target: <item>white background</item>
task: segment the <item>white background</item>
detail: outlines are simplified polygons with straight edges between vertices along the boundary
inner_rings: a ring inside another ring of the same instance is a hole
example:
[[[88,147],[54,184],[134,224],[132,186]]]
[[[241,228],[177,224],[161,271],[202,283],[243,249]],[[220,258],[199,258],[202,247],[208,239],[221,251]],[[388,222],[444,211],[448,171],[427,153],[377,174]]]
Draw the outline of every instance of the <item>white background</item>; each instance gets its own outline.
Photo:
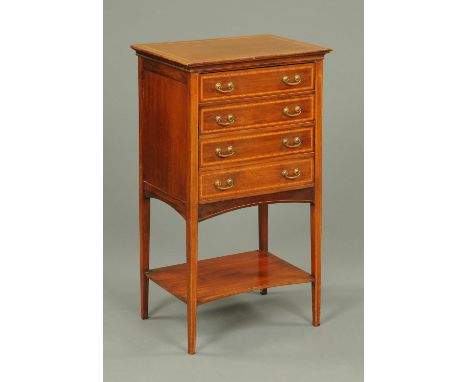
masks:
[[[366,1],[365,18],[365,366],[367,381],[467,381],[467,305],[468,163],[467,30],[465,2],[447,0],[443,2],[398,0],[391,2]],[[1,304],[0,347],[2,363],[0,378],[6,381],[46,380],[51,381],[102,381],[102,4],[92,0],[77,3],[58,1],[22,1],[3,6],[0,16],[1,58],[0,83],[0,167],[2,179],[0,205]]]
[[[102,60],[102,4],[95,0],[75,2],[45,0],[2,3],[0,14],[1,55],[0,60],[0,170],[0,247],[1,269],[0,380],[8,382],[17,381],[99,381],[102,377]]]
[[[365,376],[368,381],[467,381],[468,339],[467,281],[468,233],[468,151],[467,42],[466,1],[417,1],[399,0],[390,2],[366,1],[365,14]]]

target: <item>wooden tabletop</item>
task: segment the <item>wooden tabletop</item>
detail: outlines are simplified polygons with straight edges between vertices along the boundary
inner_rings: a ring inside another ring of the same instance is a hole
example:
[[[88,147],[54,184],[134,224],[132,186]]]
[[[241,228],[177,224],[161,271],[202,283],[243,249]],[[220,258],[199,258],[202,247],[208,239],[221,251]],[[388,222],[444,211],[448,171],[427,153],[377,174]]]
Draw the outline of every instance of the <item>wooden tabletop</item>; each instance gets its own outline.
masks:
[[[170,42],[135,44],[131,47],[138,53],[152,56],[173,62],[188,67],[247,61],[295,56],[325,54],[331,51],[331,49],[282,37],[273,35],[253,35],[246,36],[212,39]]]

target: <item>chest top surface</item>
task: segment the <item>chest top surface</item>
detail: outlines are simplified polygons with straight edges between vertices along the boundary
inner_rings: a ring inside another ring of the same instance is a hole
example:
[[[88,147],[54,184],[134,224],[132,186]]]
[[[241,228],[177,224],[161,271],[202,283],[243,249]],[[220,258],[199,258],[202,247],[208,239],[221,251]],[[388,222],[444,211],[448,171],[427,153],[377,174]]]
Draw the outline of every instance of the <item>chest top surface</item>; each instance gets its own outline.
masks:
[[[131,46],[137,53],[151,56],[169,61],[187,67],[192,67],[217,64],[229,63],[295,56],[322,55],[331,51],[331,49],[282,37],[273,35],[253,35],[246,36],[187,41],[135,44]]]

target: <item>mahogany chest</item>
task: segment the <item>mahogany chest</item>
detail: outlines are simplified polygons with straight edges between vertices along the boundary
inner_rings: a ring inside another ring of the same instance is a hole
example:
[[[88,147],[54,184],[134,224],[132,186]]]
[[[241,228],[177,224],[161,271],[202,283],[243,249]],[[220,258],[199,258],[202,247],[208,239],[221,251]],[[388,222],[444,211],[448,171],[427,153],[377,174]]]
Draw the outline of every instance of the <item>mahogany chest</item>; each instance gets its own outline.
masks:
[[[148,285],[151,280],[187,304],[188,353],[195,354],[197,306],[221,298],[253,290],[266,294],[267,288],[289,284],[312,283],[312,325],[320,325],[320,306],[322,169],[322,73],[324,56],[331,49],[272,35],[255,35],[239,37],[192,41],[138,44],[132,46],[138,57],[139,111],[139,191],[141,314],[142,319],[148,318]],[[251,251],[198,261],[198,222],[229,211],[250,206],[258,206],[259,247]],[[268,203],[301,202],[310,205],[311,264],[309,273],[268,252]],[[150,198],[158,198],[171,206],[186,220],[186,263],[149,270]]]

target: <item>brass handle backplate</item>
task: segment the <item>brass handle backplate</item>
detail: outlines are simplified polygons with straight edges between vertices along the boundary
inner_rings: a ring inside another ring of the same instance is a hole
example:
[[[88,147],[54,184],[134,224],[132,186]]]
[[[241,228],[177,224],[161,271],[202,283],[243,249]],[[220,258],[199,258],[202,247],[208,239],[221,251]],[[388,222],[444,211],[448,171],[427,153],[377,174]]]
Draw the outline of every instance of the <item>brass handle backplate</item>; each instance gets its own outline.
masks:
[[[235,120],[234,119],[234,115],[232,114],[228,114],[227,118],[227,122],[222,122],[222,117],[218,115],[215,119],[216,123],[221,126],[226,126],[231,125],[233,124]]]
[[[294,82],[291,81],[290,83],[289,78],[288,76],[284,76],[282,79],[284,83],[290,86],[294,86],[299,84],[301,81],[301,76],[299,75],[295,75],[294,78]]]
[[[214,183],[214,185],[218,190],[222,191],[227,190],[233,187],[234,185],[233,179],[232,178],[228,178],[226,181],[226,186],[222,186],[221,182],[218,178]]]
[[[288,138],[284,138],[282,142],[284,146],[288,147],[289,148],[295,148],[300,146],[302,142],[300,138],[301,137],[295,137],[294,140],[294,144],[290,144]]]
[[[289,109],[288,107],[284,107],[283,111],[284,115],[285,115],[289,117],[296,117],[300,115],[302,111],[301,106],[297,105],[294,110],[295,110],[295,113],[289,113]]]
[[[221,158],[224,158],[229,157],[235,154],[235,152],[233,148],[233,146],[228,146],[227,149],[227,153],[225,154],[222,153],[222,149],[220,148],[216,148],[215,151],[216,155]]]
[[[218,82],[218,83],[215,84],[215,88],[218,92],[223,93],[228,93],[234,90],[234,86],[233,82],[228,82],[227,84],[227,88],[225,89],[222,88],[222,84]]]
[[[299,168],[295,168],[294,171],[294,175],[289,175],[288,170],[284,169],[282,172],[282,176],[286,178],[287,179],[294,179],[298,178],[301,174],[301,172]]]

